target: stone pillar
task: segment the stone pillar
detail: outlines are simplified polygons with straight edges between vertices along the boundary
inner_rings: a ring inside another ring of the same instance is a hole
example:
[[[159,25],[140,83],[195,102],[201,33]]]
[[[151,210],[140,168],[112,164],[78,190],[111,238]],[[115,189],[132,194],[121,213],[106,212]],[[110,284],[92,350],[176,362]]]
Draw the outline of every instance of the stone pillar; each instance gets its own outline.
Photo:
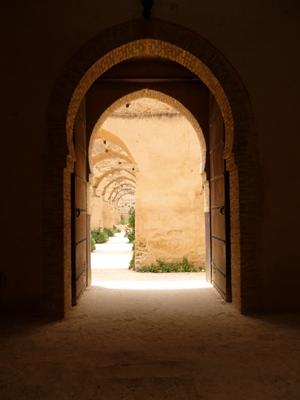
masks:
[[[103,227],[108,228],[109,226],[109,202],[104,200],[103,201]]]
[[[109,201],[109,226],[108,226],[111,230],[113,227],[113,226],[115,218],[115,209],[114,204]]]
[[[101,227],[102,217],[102,212],[101,207],[102,199],[92,188],[93,192],[90,196],[90,204],[91,224],[91,230],[97,229]]]

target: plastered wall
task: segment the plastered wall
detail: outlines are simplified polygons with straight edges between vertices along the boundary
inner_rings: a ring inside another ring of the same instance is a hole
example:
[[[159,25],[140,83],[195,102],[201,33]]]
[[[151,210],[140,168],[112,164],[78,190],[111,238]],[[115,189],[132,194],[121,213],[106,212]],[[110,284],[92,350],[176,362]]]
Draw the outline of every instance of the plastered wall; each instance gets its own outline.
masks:
[[[136,206],[136,267],[147,266],[159,259],[166,261],[178,261],[185,257],[190,261],[205,266],[204,203],[204,196],[202,188],[202,180],[199,173],[201,161],[201,152],[199,140],[196,133],[188,121],[179,114],[149,116],[145,115],[127,118],[109,117],[102,128],[112,132],[125,142],[134,158],[138,169],[137,177]]]

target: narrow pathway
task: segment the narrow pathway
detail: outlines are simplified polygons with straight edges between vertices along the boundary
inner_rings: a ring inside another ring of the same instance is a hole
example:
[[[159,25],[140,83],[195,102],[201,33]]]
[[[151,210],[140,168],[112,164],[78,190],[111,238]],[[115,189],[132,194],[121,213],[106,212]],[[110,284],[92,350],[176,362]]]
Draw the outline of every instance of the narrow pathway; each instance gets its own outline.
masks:
[[[92,285],[113,289],[146,290],[194,289],[211,286],[205,279],[205,272],[189,273],[139,273],[128,269],[129,263],[132,256],[132,246],[125,237],[123,233],[118,233],[111,237],[107,243],[96,245],[96,249],[92,254]]]
[[[125,238],[123,233],[117,233],[112,237],[110,237],[107,243],[100,244],[96,244],[96,250],[92,254],[92,262],[93,276],[97,277],[97,271],[107,269],[128,269],[129,262],[131,258],[132,254],[132,244],[129,243],[127,238]]]

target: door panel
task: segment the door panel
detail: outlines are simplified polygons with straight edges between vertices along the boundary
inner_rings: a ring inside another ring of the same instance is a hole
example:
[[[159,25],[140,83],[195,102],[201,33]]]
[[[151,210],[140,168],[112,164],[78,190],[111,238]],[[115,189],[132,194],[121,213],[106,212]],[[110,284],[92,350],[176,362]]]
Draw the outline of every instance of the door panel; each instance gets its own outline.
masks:
[[[210,123],[209,138],[210,164],[210,206],[211,228],[211,264],[212,282],[213,284],[226,301],[231,301],[231,279],[230,266],[229,225],[229,203],[227,197],[228,188],[226,170],[225,172],[224,152],[225,132],[223,120],[220,109],[214,97],[210,96],[210,115],[209,119]]]
[[[213,252],[212,261],[212,280],[213,284],[225,299],[227,295],[226,290],[226,253],[225,249],[224,242],[220,240],[215,237],[212,237],[212,254]]]
[[[80,178],[85,180],[86,174],[86,152],[76,144],[75,147],[75,152],[76,160],[74,168],[75,175]]]
[[[219,238],[225,241],[226,239],[225,235],[224,237],[225,228],[226,230],[224,215],[222,215],[222,209],[218,208],[211,210],[211,222],[212,230],[214,233],[215,237]]]
[[[86,227],[87,225],[87,238],[86,245],[87,269],[86,280],[87,278],[86,285],[87,286],[91,286],[92,281],[91,270],[91,237],[90,233],[91,229],[91,215],[89,214],[86,215],[87,220],[86,223],[87,221]]]
[[[219,177],[223,176],[224,172],[224,168],[223,151],[223,144],[224,143],[220,142],[219,146],[215,147],[211,153],[210,157],[211,161],[211,167],[210,172],[211,170],[211,176],[216,177],[221,176]]]
[[[225,201],[225,195],[224,188],[225,182],[224,175],[218,175],[217,179],[215,178],[214,178],[210,180],[210,184],[211,196],[210,195],[211,201],[211,205],[212,207],[217,206],[224,205]]]
[[[221,143],[224,139],[224,125],[222,116],[221,111],[218,105],[213,96],[211,96],[210,101],[210,116],[209,120],[210,124],[210,134],[209,149],[211,150],[213,149]]]
[[[87,285],[87,278],[90,273],[89,253],[90,249],[88,239],[89,235],[87,209],[87,155],[86,142],[85,111],[84,102],[83,100],[76,117],[74,127],[74,147],[76,158],[72,180],[72,201],[73,205],[72,210],[72,304],[76,305],[79,299]]]

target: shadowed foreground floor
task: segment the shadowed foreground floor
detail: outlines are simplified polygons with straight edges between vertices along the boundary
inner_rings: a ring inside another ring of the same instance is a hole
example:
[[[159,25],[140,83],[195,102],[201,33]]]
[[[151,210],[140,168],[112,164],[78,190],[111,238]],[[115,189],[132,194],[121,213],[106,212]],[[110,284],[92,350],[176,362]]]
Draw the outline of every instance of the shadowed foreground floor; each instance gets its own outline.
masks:
[[[265,400],[299,399],[300,387],[300,314],[242,316],[229,304],[224,302],[212,287],[184,290],[122,290],[93,286],[84,293],[80,303],[65,320],[51,321],[40,318],[3,317],[1,321],[0,364],[0,400],[20,399],[41,400],[88,399],[152,399]],[[118,272],[124,277],[128,271],[114,268],[112,280],[118,281]],[[128,270],[130,278],[137,273]],[[138,274],[140,279],[145,279],[145,274]]]

